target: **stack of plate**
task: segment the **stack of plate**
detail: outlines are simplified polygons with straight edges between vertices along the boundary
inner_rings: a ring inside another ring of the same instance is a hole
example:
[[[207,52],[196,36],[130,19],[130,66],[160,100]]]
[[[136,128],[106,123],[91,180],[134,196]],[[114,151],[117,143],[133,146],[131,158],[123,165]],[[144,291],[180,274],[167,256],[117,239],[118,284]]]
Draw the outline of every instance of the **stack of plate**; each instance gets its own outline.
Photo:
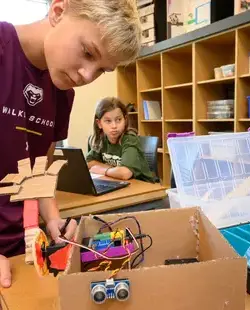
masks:
[[[210,119],[223,119],[234,118],[234,100],[218,100],[214,101],[208,101],[207,104],[207,118]]]

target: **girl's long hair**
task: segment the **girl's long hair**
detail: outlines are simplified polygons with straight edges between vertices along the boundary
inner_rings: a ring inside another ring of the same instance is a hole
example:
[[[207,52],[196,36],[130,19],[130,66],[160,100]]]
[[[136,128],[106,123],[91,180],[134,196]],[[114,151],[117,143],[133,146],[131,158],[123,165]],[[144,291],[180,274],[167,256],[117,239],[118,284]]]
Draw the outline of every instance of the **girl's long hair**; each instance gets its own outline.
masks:
[[[122,102],[122,101],[117,98],[113,97],[106,97],[99,102],[96,109],[93,126],[93,134],[90,139],[90,143],[91,149],[92,149],[98,152],[100,151],[103,145],[104,132],[99,127],[96,120],[101,120],[105,113],[113,110],[117,108],[121,110],[126,122],[125,126],[124,133],[128,133],[136,135],[137,133],[136,129],[130,128],[128,126],[128,115],[126,107]]]

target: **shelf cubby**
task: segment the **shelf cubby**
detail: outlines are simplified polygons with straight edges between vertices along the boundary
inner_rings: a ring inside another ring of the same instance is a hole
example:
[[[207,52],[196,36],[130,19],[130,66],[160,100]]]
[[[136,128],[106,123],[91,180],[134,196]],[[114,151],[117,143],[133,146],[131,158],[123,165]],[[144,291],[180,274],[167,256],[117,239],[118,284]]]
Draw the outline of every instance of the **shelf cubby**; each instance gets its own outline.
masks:
[[[239,122],[237,122],[237,131],[240,132],[244,132],[248,131],[248,128],[250,128],[250,119],[247,120],[247,119],[243,120],[239,120]]]
[[[196,135],[206,135],[210,133],[208,132],[233,132],[234,130],[234,122],[229,120],[230,121],[220,122],[212,122],[202,121],[203,120],[199,121],[199,125],[197,126]]]
[[[129,114],[128,119],[128,126],[131,128],[137,129],[138,131],[138,115],[137,113],[135,114]]]
[[[203,39],[196,43],[195,44],[195,71],[196,81],[199,82],[205,81],[214,80],[214,68],[219,67],[223,65],[231,64],[235,63],[235,41],[236,33],[234,30],[219,35]]]
[[[193,100],[192,91],[192,87],[188,87],[186,88],[180,88],[164,89],[163,97],[164,105],[164,119],[173,120],[178,119],[176,120],[185,119],[192,119],[192,106]]]
[[[125,67],[120,65],[117,69],[117,95],[126,105],[130,103],[134,104],[135,108],[137,111],[135,112],[128,112],[128,121],[129,127],[133,128],[138,129],[138,116],[137,99],[137,94],[136,73],[136,64],[134,63]]]
[[[136,75],[136,65],[132,64],[125,67],[121,66],[117,68],[117,93],[119,98],[126,104],[131,103],[135,105],[136,107],[137,103],[137,96]]]
[[[159,120],[145,120],[143,102],[144,100],[151,101],[159,101],[161,105],[161,111],[162,109],[162,92],[160,91],[150,91],[146,92],[139,92],[138,97],[138,103],[139,119],[142,121],[149,122],[156,121],[160,121],[161,123],[161,119]]]
[[[163,70],[163,86],[166,87],[184,87],[182,88],[189,87],[192,83],[192,44],[190,44],[185,46],[173,49],[167,51],[162,54]]]
[[[146,136],[155,136],[159,137],[159,143],[158,148],[163,148],[162,139],[162,122],[145,122],[141,123],[139,127],[140,129],[140,134]]]
[[[191,121],[192,122],[187,122],[181,123],[177,122],[177,123],[170,122],[166,122],[166,136],[168,132],[169,133],[178,133],[189,132],[193,131],[193,122]]]
[[[228,80],[227,83],[210,85],[211,84],[205,84],[197,85],[196,90],[195,106],[196,112],[196,118],[197,120],[202,119],[207,119],[207,102],[210,101],[217,100],[234,99],[234,93],[235,85],[234,80]]]
[[[161,87],[161,58],[160,54],[141,59],[137,61],[137,90],[141,92],[146,92],[156,88],[157,89]]]
[[[249,76],[250,71],[249,70],[249,65],[250,45],[250,27],[249,25],[247,26],[237,30],[237,34],[238,40],[237,49],[238,75],[241,76]]]
[[[227,84],[231,82],[234,82],[235,78],[236,77],[225,77],[227,78],[215,79],[205,80],[197,82],[198,85],[209,84]]]
[[[236,106],[237,112],[237,118],[240,119],[244,119],[248,118],[248,107],[247,96],[250,96],[250,79],[241,78],[238,80],[237,89],[237,108]]]

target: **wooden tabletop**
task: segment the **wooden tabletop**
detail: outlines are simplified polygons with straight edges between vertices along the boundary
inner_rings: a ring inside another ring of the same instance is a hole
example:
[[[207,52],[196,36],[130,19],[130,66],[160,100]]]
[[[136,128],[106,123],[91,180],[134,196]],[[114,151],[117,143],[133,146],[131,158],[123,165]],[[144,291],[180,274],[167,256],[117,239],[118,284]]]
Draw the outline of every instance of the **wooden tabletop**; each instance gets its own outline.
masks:
[[[49,310],[57,310],[59,309],[57,297],[58,298],[57,278],[55,278],[51,275],[44,277],[40,278],[37,273],[34,266],[25,264],[24,255],[16,256],[11,259],[13,282],[11,288],[5,289],[1,289],[2,304],[3,310],[40,310],[44,309]]]
[[[11,288],[7,289],[1,289],[2,303],[3,310],[59,310],[59,309],[57,279],[51,275],[41,278],[37,274],[35,270],[34,266],[28,265],[25,264],[23,255],[12,258],[11,260],[13,271],[13,283]],[[246,310],[250,310],[250,295],[246,295]],[[4,301],[7,306],[4,306]]]
[[[164,187],[158,183],[154,184],[133,179],[132,179],[129,186],[100,196],[84,195],[62,192],[58,191],[56,194],[56,197],[60,212],[61,216],[64,218],[69,216],[73,217],[90,214],[97,213],[124,207],[155,200],[160,199],[166,197],[166,187]]]

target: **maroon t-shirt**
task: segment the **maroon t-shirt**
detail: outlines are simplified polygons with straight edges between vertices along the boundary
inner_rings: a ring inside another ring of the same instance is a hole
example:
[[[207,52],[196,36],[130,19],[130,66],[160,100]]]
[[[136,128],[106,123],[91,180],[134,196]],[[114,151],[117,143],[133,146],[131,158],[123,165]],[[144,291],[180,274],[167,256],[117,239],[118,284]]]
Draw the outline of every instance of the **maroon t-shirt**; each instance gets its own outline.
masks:
[[[25,56],[20,44],[17,34],[13,25],[4,22],[0,22],[0,180],[9,173],[17,173],[17,161],[29,157],[34,164],[34,157],[46,155],[49,148],[52,142],[59,141],[67,138],[67,134],[70,114],[74,96],[74,90],[65,91],[61,91],[54,86],[47,70],[42,71],[33,66]],[[0,196],[0,254],[8,256],[20,254],[24,252],[24,235],[22,215],[23,209],[23,203],[19,202],[15,203],[9,203],[9,196]]]

